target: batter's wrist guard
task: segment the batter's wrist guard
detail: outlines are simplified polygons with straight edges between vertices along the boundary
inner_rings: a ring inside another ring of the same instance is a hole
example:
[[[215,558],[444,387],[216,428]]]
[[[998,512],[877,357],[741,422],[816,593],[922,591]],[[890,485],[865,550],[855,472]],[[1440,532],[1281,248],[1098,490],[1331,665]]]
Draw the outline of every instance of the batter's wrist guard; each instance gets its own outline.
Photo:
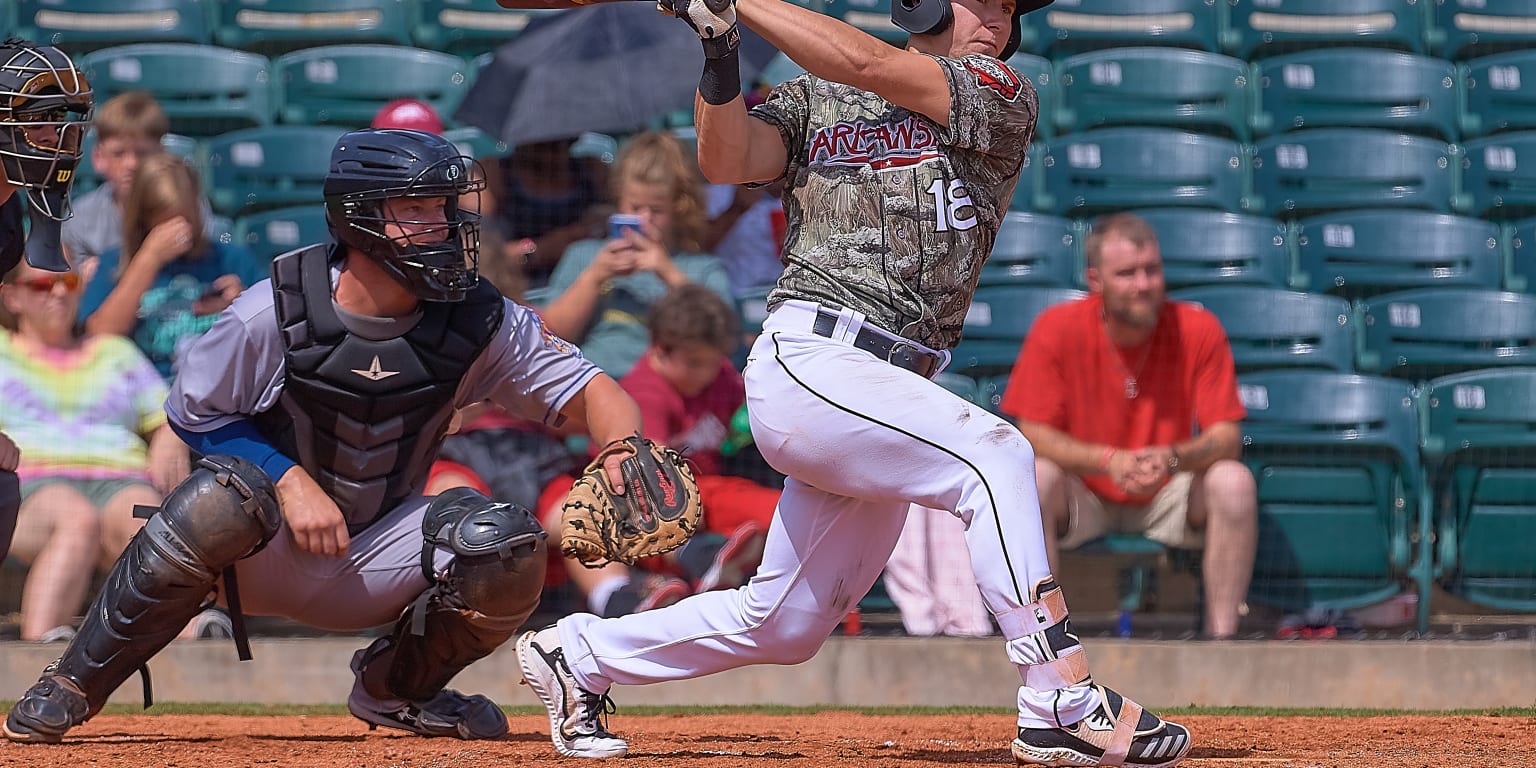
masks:
[[[706,58],[699,88],[700,97],[708,104],[717,106],[729,103],[741,94],[739,57],[734,45],[722,55],[717,57],[710,55],[710,44],[716,40],[704,40]],[[739,39],[736,28],[733,26],[728,36],[735,39]]]

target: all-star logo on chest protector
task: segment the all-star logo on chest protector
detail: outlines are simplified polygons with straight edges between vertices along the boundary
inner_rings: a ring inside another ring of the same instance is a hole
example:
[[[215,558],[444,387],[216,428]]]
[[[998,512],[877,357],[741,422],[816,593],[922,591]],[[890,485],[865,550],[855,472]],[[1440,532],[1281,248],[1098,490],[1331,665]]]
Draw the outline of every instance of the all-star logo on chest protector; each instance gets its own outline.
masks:
[[[354,532],[421,489],[451,420],[459,383],[502,323],[503,298],[485,281],[463,301],[454,303],[421,302],[419,319],[402,337],[373,341],[347,331],[332,301],[328,249],[318,246],[280,256],[273,264],[274,309],[286,350],[282,396],[277,407],[257,416],[257,423],[280,450],[297,461],[336,502]]]

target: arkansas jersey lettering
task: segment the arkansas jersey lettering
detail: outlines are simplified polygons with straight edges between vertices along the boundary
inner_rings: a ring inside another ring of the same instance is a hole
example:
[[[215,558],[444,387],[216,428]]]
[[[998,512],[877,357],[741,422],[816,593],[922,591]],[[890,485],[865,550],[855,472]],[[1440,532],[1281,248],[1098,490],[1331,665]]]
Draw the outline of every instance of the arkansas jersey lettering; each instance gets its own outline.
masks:
[[[1022,91],[1022,83],[1019,75],[1006,65],[994,59],[978,58],[967,58],[961,64],[976,77],[978,85],[996,92],[1008,102],[1014,102]]]
[[[914,166],[940,157],[938,137],[930,127],[915,117],[910,117],[899,123],[884,123],[870,124],[861,120],[839,122],[818,130],[809,141],[809,160],[811,164],[850,166],[868,166],[876,170]]]

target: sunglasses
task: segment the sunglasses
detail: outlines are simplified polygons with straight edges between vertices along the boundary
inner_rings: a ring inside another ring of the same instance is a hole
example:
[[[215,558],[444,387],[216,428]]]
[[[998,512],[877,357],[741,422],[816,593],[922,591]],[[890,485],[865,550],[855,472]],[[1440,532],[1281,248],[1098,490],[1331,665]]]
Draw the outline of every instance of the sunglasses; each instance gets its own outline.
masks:
[[[51,292],[55,286],[61,284],[70,292],[78,290],[82,282],[78,273],[68,272],[16,281],[14,284],[27,290],[40,293]]]

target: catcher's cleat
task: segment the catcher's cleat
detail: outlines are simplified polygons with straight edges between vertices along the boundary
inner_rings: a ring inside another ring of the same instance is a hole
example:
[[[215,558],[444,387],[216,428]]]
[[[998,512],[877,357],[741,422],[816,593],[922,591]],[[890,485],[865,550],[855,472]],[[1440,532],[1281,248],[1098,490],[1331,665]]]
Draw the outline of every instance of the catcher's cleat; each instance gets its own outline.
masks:
[[[525,681],[545,705],[549,714],[552,743],[560,754],[569,757],[599,758],[620,757],[627,753],[627,743],[609,732],[605,726],[605,717],[614,710],[613,701],[606,695],[583,690],[578,684],[565,659],[556,628],[552,626],[539,631],[526,633],[517,641],[516,652]]]
[[[467,740],[497,739],[507,734],[508,725],[505,715],[494,702],[482,695],[467,696],[451,689],[443,689],[427,702],[415,702],[398,699],[379,699],[368,693],[362,682],[363,664],[368,648],[355,653],[350,666],[356,679],[347,703],[350,714],[368,724],[370,731],[380,726],[402,730],[428,737],[452,737]]]
[[[10,710],[3,727],[5,737],[14,742],[59,743],[68,730],[86,720],[89,706],[86,697],[69,679],[54,675],[45,675],[25,693]]]
[[[1165,768],[1182,761],[1191,747],[1191,735],[1186,727],[1162,719],[1142,709],[1140,705],[1103,686],[1095,686],[1100,693],[1100,703],[1084,718],[1073,725],[1056,728],[1020,728],[1011,749],[1018,764],[1030,766],[1120,766],[1140,768]]]
[[[693,593],[685,581],[679,578],[653,574],[633,573],[630,582],[619,588],[609,598],[603,610],[604,617],[610,618],[642,612],[674,604]]]

